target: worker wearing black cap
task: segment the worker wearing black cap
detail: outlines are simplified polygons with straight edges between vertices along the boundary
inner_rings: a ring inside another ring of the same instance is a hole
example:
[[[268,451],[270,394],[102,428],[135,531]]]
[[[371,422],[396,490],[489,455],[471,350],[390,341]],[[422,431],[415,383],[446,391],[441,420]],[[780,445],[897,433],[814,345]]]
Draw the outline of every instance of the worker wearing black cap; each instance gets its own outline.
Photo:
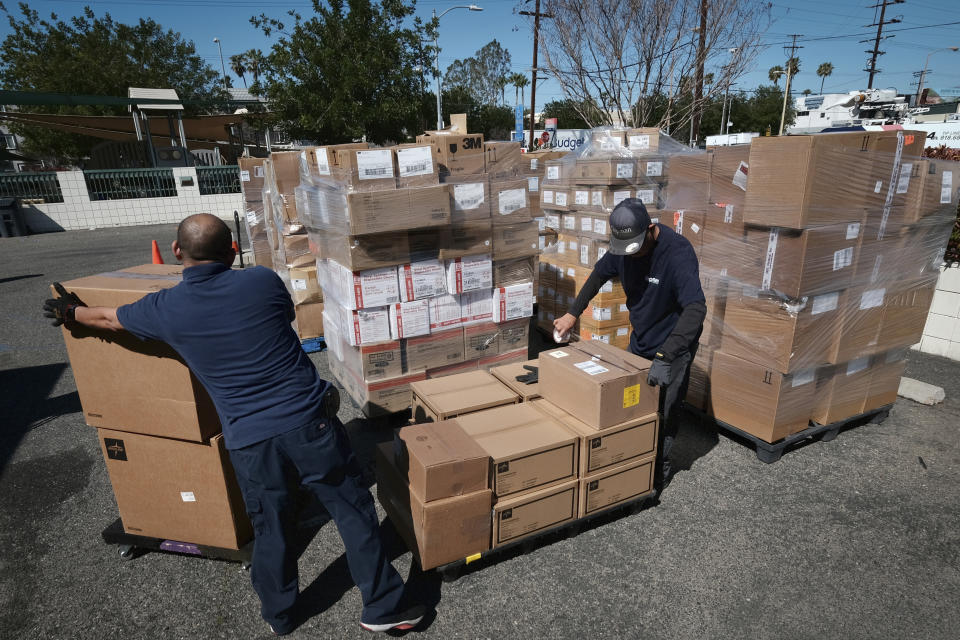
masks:
[[[706,312],[705,298],[700,283],[697,256],[688,240],[665,225],[652,222],[643,203],[634,197],[617,204],[610,216],[609,251],[598,261],[568,312],[553,323],[561,337],[569,333],[577,319],[608,280],[618,276],[626,293],[631,325],[630,352],[653,361],[648,376],[648,385],[660,385],[660,407],[661,421],[658,461],[654,484],[659,492],[671,478],[670,452],[677,433],[679,404],[685,397],[689,380],[690,365],[695,355]]]

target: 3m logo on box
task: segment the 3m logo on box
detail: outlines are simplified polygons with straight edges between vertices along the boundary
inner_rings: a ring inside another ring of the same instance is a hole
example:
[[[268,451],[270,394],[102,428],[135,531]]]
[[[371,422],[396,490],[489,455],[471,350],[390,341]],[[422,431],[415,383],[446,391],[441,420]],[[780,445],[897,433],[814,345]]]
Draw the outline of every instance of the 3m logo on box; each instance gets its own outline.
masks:
[[[483,149],[483,144],[482,140],[479,136],[472,138],[465,138],[462,143],[463,149],[467,150],[472,149]],[[452,153],[456,150],[451,149]],[[451,145],[452,148],[454,145]]]
[[[497,473],[500,474],[505,473],[509,471],[509,462],[502,462],[498,464],[497,469]]]
[[[599,481],[598,480],[594,480],[589,483],[588,487],[588,491],[592,491],[597,490],[599,485]]]
[[[505,509],[501,514],[501,520],[504,520],[512,518],[512,509]]]
[[[591,449],[595,449],[601,447],[602,442],[601,438],[595,438],[591,440]]]
[[[123,440],[108,438],[104,438],[104,444],[108,459],[124,461],[127,461],[127,457]]]

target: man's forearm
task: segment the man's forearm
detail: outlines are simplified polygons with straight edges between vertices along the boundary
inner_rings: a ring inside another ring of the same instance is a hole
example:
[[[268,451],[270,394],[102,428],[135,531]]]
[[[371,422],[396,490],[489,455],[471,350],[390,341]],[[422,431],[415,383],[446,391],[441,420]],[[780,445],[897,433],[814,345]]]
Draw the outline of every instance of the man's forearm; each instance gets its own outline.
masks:
[[[117,309],[108,307],[86,307],[82,306],[75,309],[75,318],[77,322],[87,327],[106,330],[119,331],[124,329],[117,317]]]
[[[683,308],[674,330],[661,347],[659,351],[671,359],[689,350],[689,346],[697,337],[701,330],[706,314],[706,305],[702,302],[695,302]]]
[[[606,283],[608,279],[601,275],[594,269],[581,289],[572,305],[566,312],[578,318],[584,311],[591,301],[599,292],[602,286]]]

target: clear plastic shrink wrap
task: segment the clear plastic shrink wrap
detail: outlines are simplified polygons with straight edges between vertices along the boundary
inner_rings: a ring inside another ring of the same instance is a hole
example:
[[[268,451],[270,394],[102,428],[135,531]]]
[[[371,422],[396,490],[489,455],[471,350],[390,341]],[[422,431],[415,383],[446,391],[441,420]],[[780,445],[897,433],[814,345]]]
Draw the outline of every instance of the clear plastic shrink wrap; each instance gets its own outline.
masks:
[[[547,161],[540,192],[544,228],[557,233],[541,254],[537,325],[551,332],[553,319],[567,312],[595,262],[606,250],[607,217],[614,206],[625,197],[642,197],[653,220],[672,228],[690,241],[699,259],[700,276],[708,311],[692,371],[687,402],[727,423],[772,442],[817,423],[831,423],[893,403],[907,348],[920,340],[946,246],[957,212],[960,163],[921,158],[926,134],[912,131],[857,132],[755,139],[751,145],[692,150],[655,130],[597,129],[589,143],[567,158]],[[576,330],[582,339],[598,339],[627,349],[630,331],[624,288],[612,280],[581,316]],[[646,148],[630,148],[643,135]]]

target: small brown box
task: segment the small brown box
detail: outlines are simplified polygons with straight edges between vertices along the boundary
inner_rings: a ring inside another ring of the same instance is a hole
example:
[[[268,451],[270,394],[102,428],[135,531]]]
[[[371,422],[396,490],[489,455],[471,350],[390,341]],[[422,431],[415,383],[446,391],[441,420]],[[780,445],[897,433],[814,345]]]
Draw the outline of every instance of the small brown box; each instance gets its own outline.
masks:
[[[411,385],[414,396],[414,419],[418,422],[444,420],[498,406],[519,402],[518,396],[485,371],[473,371],[460,375],[450,376],[418,382]]]
[[[512,542],[573,520],[578,517],[578,481],[574,479],[560,485],[503,500],[497,500],[493,510],[493,548]]]
[[[649,493],[653,488],[653,477],[655,460],[653,456],[611,468],[592,476],[579,480],[579,517],[581,518],[595,514],[632,500]]]
[[[455,420],[404,426],[395,432],[394,451],[396,464],[401,471],[405,471],[412,492],[425,502],[482,491],[489,487],[489,456],[460,427]]]

